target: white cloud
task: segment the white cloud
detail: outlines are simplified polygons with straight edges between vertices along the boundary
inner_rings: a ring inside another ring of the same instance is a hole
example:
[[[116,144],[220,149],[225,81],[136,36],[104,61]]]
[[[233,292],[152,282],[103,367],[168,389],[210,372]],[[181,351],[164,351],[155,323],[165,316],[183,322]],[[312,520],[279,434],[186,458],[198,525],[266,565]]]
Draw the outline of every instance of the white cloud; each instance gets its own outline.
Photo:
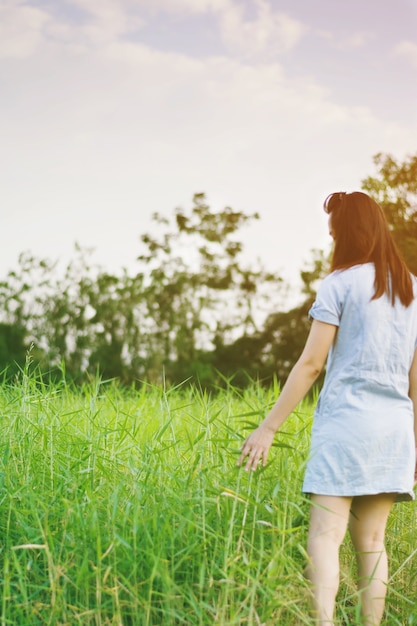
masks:
[[[76,21],[59,17],[51,9],[49,13],[21,0],[3,0],[0,10],[0,58],[27,58],[39,51],[46,44],[59,46],[66,46],[74,51],[80,52],[89,47],[100,47],[117,40],[126,34],[138,31],[143,24],[143,19],[138,15],[135,6],[131,9],[128,4],[129,0],[71,0],[71,5],[81,11]]]
[[[355,32],[350,35],[343,43],[343,45],[349,48],[360,48],[366,45],[374,38],[373,34],[368,32],[364,32],[360,31],[361,32]]]
[[[412,65],[417,68],[417,44],[413,42],[409,41],[404,41],[397,45],[393,53],[401,57],[407,61]]]
[[[0,58],[26,58],[34,52],[43,39],[43,32],[50,19],[48,14],[39,9],[17,1],[11,0],[6,0],[0,7]]]
[[[0,9],[0,57],[10,57],[27,58],[45,43],[64,44],[80,51],[84,46],[98,48],[122,40],[124,35],[137,32],[142,28],[150,14],[165,16],[172,13],[188,16],[211,14],[217,20],[219,33],[228,51],[242,59],[264,61],[273,58],[294,48],[308,28],[286,14],[273,10],[269,0],[253,0],[252,8],[255,13],[253,17],[247,17],[245,7],[236,0],[159,0],[154,0],[151,5],[147,0],[71,0],[71,4],[80,12],[77,21],[65,20],[53,11],[48,12],[17,0],[5,0],[5,4]]]
[[[234,0],[152,0],[151,2],[148,0],[125,0],[130,4],[134,3],[148,13],[155,13],[159,12],[179,14],[201,14],[211,12],[217,13],[222,11],[230,5]]]
[[[81,27],[88,40],[94,43],[99,44],[115,40],[121,35],[137,30],[143,24],[143,20],[138,17],[132,9],[129,12],[129,7],[124,3],[119,0],[72,0],[73,4],[77,6],[85,12],[87,19]]]
[[[316,33],[318,37],[329,42],[333,48],[341,50],[352,48],[361,48],[370,43],[375,37],[374,33],[367,31],[355,31],[346,36],[341,36],[338,32],[338,34],[329,31],[318,29]]]
[[[224,43],[230,52],[236,53],[242,58],[250,59],[254,58],[272,58],[277,54],[289,51],[297,45],[307,29],[305,25],[284,13],[274,10],[272,0],[251,0],[251,7],[254,17],[247,17],[248,7],[237,0],[153,0],[152,5],[146,0],[139,0],[139,4],[145,14],[172,14],[184,16],[196,16],[207,14],[214,16],[218,21],[220,33]]]
[[[130,43],[112,42],[95,51],[71,56],[67,51],[56,51],[56,56],[32,58],[15,70],[14,107],[9,107],[1,122],[2,149],[3,197],[11,220],[16,219],[16,238],[8,237],[11,246],[23,249],[40,245],[41,254],[59,256],[77,240],[83,245],[96,245],[104,252],[99,260],[119,266],[134,259],[139,233],[148,227],[144,224],[153,211],[168,211],[178,204],[187,203],[195,191],[206,191],[215,206],[230,205],[246,211],[260,210],[263,216],[262,229],[252,230],[252,251],[278,267],[284,263],[295,272],[300,265],[300,246],[307,252],[312,238],[320,244],[316,209],[329,186],[346,188],[350,181],[367,174],[371,155],[387,146],[394,154],[401,145],[412,145],[410,130],[376,119],[369,110],[335,105],[326,91],[313,81],[292,80],[278,64],[252,66],[228,58],[192,59],[173,53],[166,53]],[[43,241],[38,225],[47,224],[46,233],[54,232]],[[18,226],[25,223],[29,239],[25,245],[25,235]],[[39,76],[52,76],[53,80],[40,82]],[[14,257],[5,245],[1,253]]]
[[[285,14],[273,11],[270,4],[267,0],[255,0],[256,14],[255,19],[245,19],[244,8],[238,3],[226,3],[224,10],[219,15],[221,30],[224,42],[234,51],[238,52],[244,57],[250,58],[258,56],[272,58],[277,54],[291,50],[300,40],[306,29],[304,25]]]

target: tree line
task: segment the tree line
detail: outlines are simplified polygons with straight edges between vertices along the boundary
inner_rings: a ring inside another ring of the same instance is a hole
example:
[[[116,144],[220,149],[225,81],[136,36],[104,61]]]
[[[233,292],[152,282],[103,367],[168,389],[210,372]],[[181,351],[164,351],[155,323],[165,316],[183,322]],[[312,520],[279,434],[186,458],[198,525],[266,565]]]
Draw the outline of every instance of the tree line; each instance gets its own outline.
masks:
[[[285,285],[279,275],[268,271],[258,262],[248,267],[243,260],[243,245],[239,238],[241,229],[260,217],[257,213],[247,214],[227,207],[217,212],[209,208],[204,194],[195,194],[189,211],[176,209],[170,219],[157,213],[153,217],[156,234],[141,235],[142,254],[137,258],[137,271],[110,273],[91,263],[91,252],[76,247],[75,256],[63,272],[57,272],[57,263],[25,253],[19,257],[18,266],[0,281],[0,369],[5,377],[13,377],[22,369],[30,348],[30,357],[42,372],[53,378],[64,376],[77,383],[99,374],[106,379],[114,378],[127,385],[195,382],[206,388],[215,388],[229,383],[242,388],[253,379],[269,385],[275,376],[282,384],[302,349],[309,329],[308,311],[314,299],[317,282],[328,272],[329,260],[322,250],[313,250],[310,265],[301,271],[302,284],[301,303],[290,310],[281,310]],[[384,210],[396,241],[413,273],[417,275],[417,154],[399,162],[389,155],[379,154],[374,157],[376,174],[362,180],[362,189],[375,198]]]

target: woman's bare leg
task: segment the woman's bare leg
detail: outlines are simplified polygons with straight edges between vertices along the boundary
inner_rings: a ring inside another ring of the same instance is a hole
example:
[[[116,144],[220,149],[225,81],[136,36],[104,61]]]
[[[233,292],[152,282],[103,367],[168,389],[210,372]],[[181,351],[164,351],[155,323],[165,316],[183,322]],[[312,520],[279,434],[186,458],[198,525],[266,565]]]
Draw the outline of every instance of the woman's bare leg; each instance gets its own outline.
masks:
[[[388,516],[395,498],[395,494],[378,494],[376,495],[354,497],[352,503],[349,524],[349,531],[356,551],[358,564],[358,587],[361,591],[361,611],[364,626],[380,626],[384,609],[388,571],[387,556],[384,543],[386,525]]]
[[[313,594],[313,610],[316,623],[321,626],[333,624],[335,600],[339,585],[339,549],[346,532],[349,516],[349,511],[352,499],[351,497],[328,496],[313,494],[311,500],[310,522],[307,547],[309,558],[306,574],[312,584]]]

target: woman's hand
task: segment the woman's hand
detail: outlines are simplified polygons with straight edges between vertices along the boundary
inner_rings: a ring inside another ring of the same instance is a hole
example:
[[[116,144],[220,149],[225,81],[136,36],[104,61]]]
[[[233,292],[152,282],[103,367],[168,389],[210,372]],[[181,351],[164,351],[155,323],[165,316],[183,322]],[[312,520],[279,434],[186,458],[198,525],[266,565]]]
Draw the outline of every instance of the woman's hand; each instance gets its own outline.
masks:
[[[267,426],[262,424],[255,430],[254,430],[244,442],[241,449],[242,451],[237,463],[240,467],[244,462],[247,456],[248,457],[245,468],[246,472],[250,470],[255,471],[262,459],[262,466],[266,465],[268,453],[274,438],[275,432]]]
[[[273,441],[274,435],[279,429],[294,409],[306,394],[319,375],[323,367],[337,331],[337,326],[313,320],[309,335],[302,354],[293,368],[276,402],[261,424],[243,443],[242,451],[237,464],[242,466],[247,456],[245,471],[256,470],[261,460],[264,467],[266,465],[268,453]],[[417,393],[417,349],[416,351],[416,395]]]

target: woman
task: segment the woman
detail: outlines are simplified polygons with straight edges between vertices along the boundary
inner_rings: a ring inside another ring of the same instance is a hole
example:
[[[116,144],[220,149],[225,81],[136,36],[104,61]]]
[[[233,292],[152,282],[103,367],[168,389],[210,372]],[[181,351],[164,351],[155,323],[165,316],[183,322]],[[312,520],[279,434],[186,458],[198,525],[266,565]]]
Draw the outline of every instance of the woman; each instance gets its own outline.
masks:
[[[245,470],[255,470],[261,461],[264,466],[275,434],[318,377],[327,359],[326,376],[314,416],[311,450],[302,491],[311,494],[311,509],[307,549],[309,557],[307,574],[312,584],[314,615],[319,625],[333,624],[335,599],[339,584],[339,549],[348,527],[357,556],[358,566],[358,585],[361,592],[361,612],[365,626],[378,626],[382,620],[388,575],[387,558],[384,543],[386,522],[394,500],[412,500],[416,468],[417,395],[417,279],[410,274],[395,245],[382,210],[376,202],[363,192],[330,194],[323,207],[329,215],[329,229],[334,242],[331,272],[323,281],[311,310],[312,326],[304,349],[273,408],[261,424],[244,442],[238,464],[245,464]]]

